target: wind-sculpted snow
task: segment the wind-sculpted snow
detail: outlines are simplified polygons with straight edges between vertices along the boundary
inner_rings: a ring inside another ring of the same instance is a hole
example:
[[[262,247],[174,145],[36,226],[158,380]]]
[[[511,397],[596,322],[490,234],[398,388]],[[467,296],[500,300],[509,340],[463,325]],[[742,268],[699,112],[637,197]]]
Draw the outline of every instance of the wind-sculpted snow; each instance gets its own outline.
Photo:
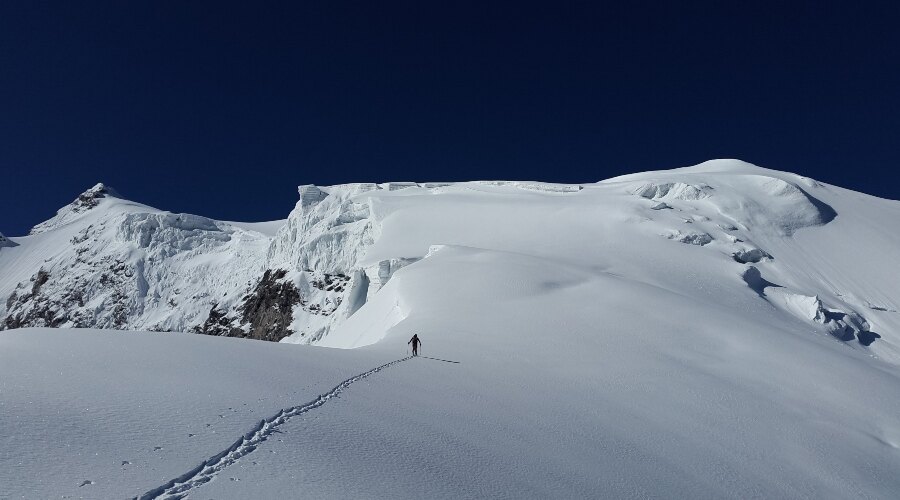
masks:
[[[138,213],[136,214],[127,214],[122,222],[118,233],[123,239],[136,243],[139,247],[144,248],[155,246],[173,253],[185,250],[192,251],[230,241],[232,231],[227,227],[221,227],[213,220],[198,216],[187,214],[155,213]]]
[[[477,184],[489,186],[510,187],[531,191],[550,193],[575,193],[582,190],[583,186],[575,184],[558,184],[538,182],[514,181],[478,181]]]
[[[808,194],[795,183],[769,176],[739,174],[715,177],[711,183],[701,182],[690,183],[698,174],[687,174],[663,173],[657,182],[629,182],[626,189],[637,196],[655,201],[654,209],[679,207],[685,207],[711,217],[719,217],[755,232],[774,232],[780,235],[789,236],[801,228],[827,224],[837,216],[833,208]],[[671,178],[684,180],[680,181],[661,180]]]
[[[698,185],[687,184],[680,182],[664,182],[662,183],[649,183],[643,184],[634,190],[635,194],[642,197],[655,200],[667,198],[681,200],[697,200],[709,197],[711,189],[710,186],[704,184]]]
[[[882,313],[898,309],[880,275],[858,283],[854,278],[835,281],[835,276],[874,275],[858,261],[842,259],[849,271],[827,274],[836,259],[813,268],[802,257],[839,243],[884,240],[872,248],[891,248],[890,230],[857,223],[858,237],[834,228],[839,210],[862,214],[883,210],[853,194],[796,175],[764,169],[738,161],[719,160],[684,169],[630,175],[594,184],[556,184],[520,181],[482,181],[466,183],[359,183],[327,187],[300,185],[296,207],[275,232],[259,233],[252,224],[228,223],[194,215],[163,212],[118,198],[104,185],[92,187],[16,247],[6,247],[0,256],[2,324],[7,328],[34,326],[125,328],[206,333],[300,343],[318,343],[376,299],[397,272],[420,261],[432,246],[441,244],[528,254],[545,259],[614,270],[631,278],[692,294],[698,276],[720,288],[744,271],[726,266],[765,266],[764,274],[806,296],[819,296],[835,309],[879,315],[873,328],[889,333],[899,321]],[[869,346],[892,358],[898,344],[887,333]],[[813,233],[822,243],[801,243]],[[743,286],[738,280],[731,293],[738,294]],[[34,282],[45,281],[35,293]]]
[[[137,327],[256,338],[319,346],[293,346],[205,336],[21,328],[0,336],[0,420],[10,453],[0,455],[0,482],[9,496],[114,498],[146,492],[205,498],[777,498],[898,498],[900,461],[900,282],[893,271],[900,251],[900,204],[730,159],[676,170],[635,174],[592,184],[552,185],[535,182],[392,183],[299,187],[297,205],[287,220],[270,223],[231,223],[167,213],[110,196],[55,229],[20,238],[0,252],[1,311],[6,325]],[[422,356],[370,378],[301,418],[280,419],[348,377],[407,355],[411,335],[422,338]]]
[[[744,280],[759,296],[773,305],[803,321],[817,326],[821,325],[830,334],[842,341],[857,341],[864,346],[869,346],[877,339],[882,338],[879,334],[871,330],[871,324],[860,314],[853,310],[851,306],[844,304],[847,311],[826,306],[818,296],[808,296],[764,279],[758,267],[749,266],[742,276]]]
[[[372,224],[370,218],[370,208],[367,203],[354,201],[354,196],[378,188],[373,184],[355,184],[326,188],[307,186],[301,188],[301,200],[289,216],[285,225],[274,238],[268,253],[269,261],[275,266],[283,265],[293,269],[305,270],[310,269],[325,271],[348,271],[358,262],[366,247],[372,243]],[[323,194],[310,197],[309,192],[313,189]]]

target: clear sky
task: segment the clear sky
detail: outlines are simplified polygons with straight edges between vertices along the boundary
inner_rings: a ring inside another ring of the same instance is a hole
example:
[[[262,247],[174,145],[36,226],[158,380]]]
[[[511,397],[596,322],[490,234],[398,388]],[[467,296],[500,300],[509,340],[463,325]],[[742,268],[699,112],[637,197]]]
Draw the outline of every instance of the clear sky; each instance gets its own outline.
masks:
[[[900,2],[501,2],[341,2],[118,1],[1,2],[0,20],[0,232],[18,236],[100,180],[129,198],[167,210],[196,213],[223,220],[265,220],[285,217],[297,199],[296,185],[362,181],[508,179],[591,182],[628,172],[684,166],[719,157],[734,157],[883,197],[900,199],[900,6]]]

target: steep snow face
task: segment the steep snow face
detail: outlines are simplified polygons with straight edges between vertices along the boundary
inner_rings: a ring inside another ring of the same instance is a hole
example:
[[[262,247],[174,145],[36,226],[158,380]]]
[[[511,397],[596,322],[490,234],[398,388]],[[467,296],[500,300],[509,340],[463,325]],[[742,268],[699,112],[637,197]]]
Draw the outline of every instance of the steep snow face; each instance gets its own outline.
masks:
[[[368,199],[379,228],[379,236],[366,253],[363,265],[384,262],[391,258],[422,259],[435,244],[532,256],[547,262],[576,266],[589,274],[598,270],[695,298],[706,305],[740,310],[761,302],[769,313],[803,331],[816,331],[844,341],[846,347],[869,352],[893,362],[900,361],[896,332],[900,330],[900,317],[896,315],[897,280],[883,271],[893,253],[900,251],[900,203],[883,200],[819,183],[797,175],[773,171],[734,161],[718,161],[684,169],[631,175],[573,189],[523,189],[521,182],[459,183],[436,190],[413,188],[391,193],[377,191],[360,194],[359,200]],[[351,347],[374,342],[410,314],[409,297],[396,289],[380,301],[377,296],[339,331],[354,332],[325,338],[324,345]],[[825,321],[818,320],[777,296],[781,292],[816,298],[828,314]],[[745,278],[751,266],[760,278],[754,280]],[[477,293],[477,282],[459,294]],[[484,298],[489,305],[495,298]]]
[[[375,323],[386,329],[406,318],[405,298],[386,288],[395,274],[423,259],[436,244],[513,253],[610,273],[734,309],[758,300],[789,322],[824,333],[888,359],[898,357],[896,283],[883,269],[898,247],[898,203],[847,191],[796,175],[761,168],[735,160],[716,160],[692,167],[628,175],[594,184],[555,184],[521,181],[484,181],[464,183],[361,183],[328,187],[300,186],[298,203],[285,221],[254,224],[220,222],[194,215],[167,213],[118,198],[102,184],[91,189],[0,255],[0,310],[5,328],[28,326],[80,326],[180,331],[306,343],[346,344],[328,334],[355,316],[382,315]],[[831,320],[817,321],[799,297],[813,297]]]
[[[107,197],[118,197],[118,194],[111,188],[106,186],[102,183],[98,183],[78,196],[74,201],[59,210],[54,217],[32,228],[30,235],[38,234],[61,227],[80,218],[87,212],[99,206]]]
[[[33,325],[61,327],[139,328],[164,331],[183,331],[202,320],[201,315],[214,303],[234,301],[235,297],[227,296],[248,286],[249,280],[262,272],[262,257],[268,242],[265,237],[199,216],[148,211],[122,211],[112,208],[76,228],[70,221],[67,241],[56,239],[39,244],[58,244],[66,249],[53,258],[39,263],[39,269],[26,281],[20,282],[8,297],[5,327],[10,328]]]
[[[171,331],[184,331],[204,320],[212,304],[233,302],[262,272],[268,238],[261,234],[195,215],[168,213],[115,197],[108,188],[99,183],[81,195],[52,219],[37,226],[29,236],[17,239],[20,245],[0,258],[0,292],[3,296],[4,328],[28,326],[124,328]]]
[[[282,266],[296,269],[347,272],[354,267],[367,247],[373,242],[371,212],[368,202],[356,202],[356,195],[378,189],[375,184],[351,184],[326,188],[319,188],[315,186],[301,186],[299,190],[301,198],[283,226],[274,239],[268,253],[270,263],[275,266]]]
[[[26,329],[0,334],[0,425],[9,429],[15,455],[0,455],[0,481],[16,496],[106,496],[158,491],[175,477],[193,477],[184,493],[197,498],[281,498],[303,492],[313,497],[468,498],[709,498],[897,498],[900,491],[900,347],[900,285],[894,263],[900,252],[900,203],[856,193],[798,176],[725,159],[677,170],[636,174],[593,184],[555,185],[536,182],[398,183],[300,188],[300,202],[286,221],[258,227],[171,214],[108,197],[67,225],[15,240],[20,246],[0,248],[0,296],[11,295],[14,320],[43,325],[76,317],[115,327],[119,303],[126,325],[180,325],[177,329],[342,348],[324,349],[179,335]],[[342,384],[405,356],[413,332],[423,340],[423,357],[403,361],[350,387]],[[196,469],[208,457],[227,457],[213,467]],[[46,473],[38,485],[23,470]],[[316,396],[345,386],[340,398]],[[83,308],[73,294],[87,287]]]
[[[364,268],[359,263],[378,230],[371,217],[369,201],[355,202],[355,196],[373,190],[395,191],[409,186],[395,183],[386,185],[360,184],[328,187],[300,186],[300,201],[287,220],[268,223],[228,223],[194,215],[164,212],[115,197],[102,183],[86,191],[49,221],[38,225],[29,237],[21,238],[25,246],[7,259],[0,259],[4,279],[0,284],[4,329],[29,326],[123,328],[157,331],[182,331],[279,341],[291,335],[291,342],[310,343],[323,337],[333,325],[349,317],[373,295],[407,259],[390,259]]]

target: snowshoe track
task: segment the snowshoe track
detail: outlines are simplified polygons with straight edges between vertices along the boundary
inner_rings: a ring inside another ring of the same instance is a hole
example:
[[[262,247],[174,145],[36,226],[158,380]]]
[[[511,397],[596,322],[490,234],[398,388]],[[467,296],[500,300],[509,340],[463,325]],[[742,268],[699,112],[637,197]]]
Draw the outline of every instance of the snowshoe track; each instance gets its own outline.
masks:
[[[329,400],[337,396],[353,383],[376,373],[388,367],[413,358],[411,356],[392,361],[345,380],[329,391],[310,402],[282,410],[277,414],[262,421],[252,430],[245,434],[227,449],[211,457],[196,467],[176,478],[135,498],[139,500],[162,499],[182,499],[194,488],[210,481],[220,472],[254,450],[276,432],[278,427],[292,418],[324,405]]]

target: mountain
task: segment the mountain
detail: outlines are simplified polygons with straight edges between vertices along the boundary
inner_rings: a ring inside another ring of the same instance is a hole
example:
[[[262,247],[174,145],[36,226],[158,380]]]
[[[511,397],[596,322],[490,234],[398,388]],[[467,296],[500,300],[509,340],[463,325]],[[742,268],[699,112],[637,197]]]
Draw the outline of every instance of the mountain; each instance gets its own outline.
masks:
[[[298,343],[325,342],[327,334],[371,301],[396,271],[429,255],[432,246],[518,254],[606,273],[738,308],[748,292],[790,320],[873,349],[894,360],[900,351],[892,340],[879,341],[882,331],[898,329],[895,280],[882,270],[900,246],[896,222],[900,204],[829,186],[797,175],[764,169],[736,160],[716,160],[692,167],[630,175],[593,184],[564,185],[535,182],[399,183],[299,187],[299,201],[286,220],[254,224],[218,221],[190,214],[173,214],[123,199],[111,188],[98,183],[23,237],[3,240],[16,245],[0,254],[0,324],[5,328],[38,326],[180,331]]]
[[[686,168],[635,174],[587,184],[498,181],[301,186],[297,205],[285,221],[247,224],[169,213],[124,200],[105,187],[83,196],[28,236],[9,239],[18,246],[0,248],[0,293],[7,294],[5,325],[21,327],[0,334],[0,428],[8,429],[0,459],[0,485],[13,497],[268,498],[623,498],[897,498],[900,493],[900,303],[895,261],[900,252],[900,204],[735,160],[717,160]],[[280,340],[281,344],[196,335],[45,328],[52,325],[176,331]],[[409,359],[407,341],[415,332],[423,341],[423,356]]]

